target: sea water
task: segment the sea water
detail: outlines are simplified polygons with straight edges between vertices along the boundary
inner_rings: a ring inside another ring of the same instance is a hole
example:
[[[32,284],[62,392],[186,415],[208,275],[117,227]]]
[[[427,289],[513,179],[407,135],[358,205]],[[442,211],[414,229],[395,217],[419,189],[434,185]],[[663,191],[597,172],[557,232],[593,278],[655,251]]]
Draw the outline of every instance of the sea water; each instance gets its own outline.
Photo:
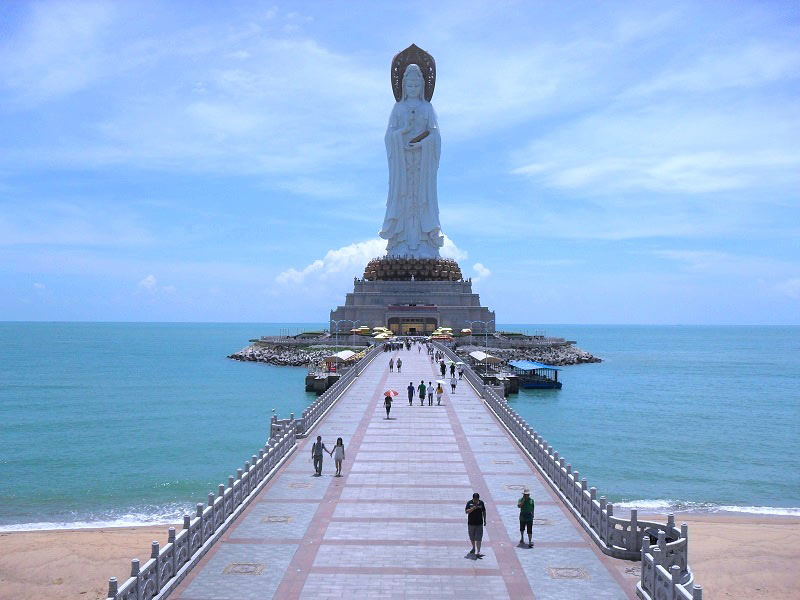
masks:
[[[279,417],[300,413],[316,396],[304,392],[305,369],[232,361],[225,356],[247,345],[249,338],[321,327],[317,324],[0,323],[0,529],[29,529],[176,522],[239,468],[265,441],[273,408]],[[800,515],[800,449],[796,441],[800,423],[800,327],[673,327],[514,325],[509,330],[547,329],[547,333],[578,341],[579,346],[604,359],[602,363],[564,367],[560,374],[562,390],[526,390],[508,400],[600,493],[619,505],[653,509],[732,510]]]

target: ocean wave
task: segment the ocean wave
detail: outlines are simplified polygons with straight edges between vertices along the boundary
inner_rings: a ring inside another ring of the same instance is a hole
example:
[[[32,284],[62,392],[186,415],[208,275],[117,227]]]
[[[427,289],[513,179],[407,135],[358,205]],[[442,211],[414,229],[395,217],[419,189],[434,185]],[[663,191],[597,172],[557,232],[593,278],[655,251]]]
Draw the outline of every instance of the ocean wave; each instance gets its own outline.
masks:
[[[0,532],[86,529],[143,526],[166,525],[182,523],[184,514],[193,515],[192,505],[184,504],[173,504],[160,507],[150,507],[140,510],[125,511],[118,514],[108,513],[97,515],[87,515],[70,520],[49,521],[8,524],[0,525]]]
[[[784,516],[800,516],[800,507],[743,506],[733,505],[723,505],[715,503],[657,499],[643,499],[641,500],[627,500],[613,503],[615,509],[622,509],[626,510],[635,509],[645,512],[679,512],[702,513],[739,513]]]

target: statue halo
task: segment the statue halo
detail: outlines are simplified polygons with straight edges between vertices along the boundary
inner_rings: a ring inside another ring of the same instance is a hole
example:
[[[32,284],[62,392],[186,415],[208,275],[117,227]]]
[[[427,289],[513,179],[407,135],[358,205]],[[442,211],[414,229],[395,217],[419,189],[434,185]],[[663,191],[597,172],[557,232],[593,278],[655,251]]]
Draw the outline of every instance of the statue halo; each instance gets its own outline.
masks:
[[[429,54],[414,44],[411,44],[409,47],[395,55],[391,64],[391,79],[392,87],[395,99],[399,102],[402,98],[402,81],[407,67],[412,64],[416,64],[419,68],[422,74],[424,83],[424,96],[427,101],[431,101],[435,86],[436,74],[436,67],[434,58]]]

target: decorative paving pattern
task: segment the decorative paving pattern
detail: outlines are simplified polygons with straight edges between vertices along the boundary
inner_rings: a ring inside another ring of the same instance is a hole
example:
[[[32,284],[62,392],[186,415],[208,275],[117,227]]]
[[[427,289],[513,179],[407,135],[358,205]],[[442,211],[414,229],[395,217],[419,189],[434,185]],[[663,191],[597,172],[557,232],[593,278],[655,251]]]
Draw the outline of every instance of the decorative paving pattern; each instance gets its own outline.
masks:
[[[263,570],[265,565],[260,563],[232,563],[225,567],[223,573],[227,575],[259,575]]]
[[[425,353],[400,352],[405,372],[389,374],[381,356],[368,367],[308,439],[300,440],[298,450],[170,597],[176,600],[236,600],[252,598],[308,599],[424,599],[503,598],[634,600],[634,579],[624,582],[624,563],[603,557],[558,501],[465,380],[453,397],[446,390],[442,406],[408,406],[404,396],[394,401],[391,420],[385,420],[381,393],[388,388],[404,390],[410,380],[439,378]],[[488,507],[481,559],[469,554],[464,504],[478,490]],[[322,477],[313,477],[309,446],[318,434],[329,448],[342,436],[347,450],[341,479],[333,477],[334,461],[326,455]],[[519,527],[517,501],[524,486],[530,487],[536,503],[533,536],[536,547],[517,546]]]
[[[589,574],[583,569],[579,567],[550,567],[547,572],[552,579],[590,579]]]

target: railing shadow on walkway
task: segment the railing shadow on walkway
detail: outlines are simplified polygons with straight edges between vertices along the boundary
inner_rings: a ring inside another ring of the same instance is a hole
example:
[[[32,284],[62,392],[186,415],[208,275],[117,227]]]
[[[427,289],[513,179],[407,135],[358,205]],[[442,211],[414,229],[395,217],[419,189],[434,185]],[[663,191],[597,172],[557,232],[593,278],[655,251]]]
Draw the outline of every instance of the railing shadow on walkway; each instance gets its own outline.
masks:
[[[702,600],[702,587],[696,584],[688,564],[688,527],[685,522],[677,529],[673,513],[667,516],[667,523],[639,520],[637,510],[633,509],[626,520],[613,514],[613,504],[607,502],[605,496],[598,497],[596,487],[588,487],[587,480],[576,470],[506,402],[501,387],[487,386],[469,365],[464,365],[464,375],[489,408],[509,432],[566,507],[605,554],[618,558],[641,561],[641,574],[636,594],[644,600]],[[435,341],[434,346],[452,361],[460,361],[460,357],[448,346]]]

